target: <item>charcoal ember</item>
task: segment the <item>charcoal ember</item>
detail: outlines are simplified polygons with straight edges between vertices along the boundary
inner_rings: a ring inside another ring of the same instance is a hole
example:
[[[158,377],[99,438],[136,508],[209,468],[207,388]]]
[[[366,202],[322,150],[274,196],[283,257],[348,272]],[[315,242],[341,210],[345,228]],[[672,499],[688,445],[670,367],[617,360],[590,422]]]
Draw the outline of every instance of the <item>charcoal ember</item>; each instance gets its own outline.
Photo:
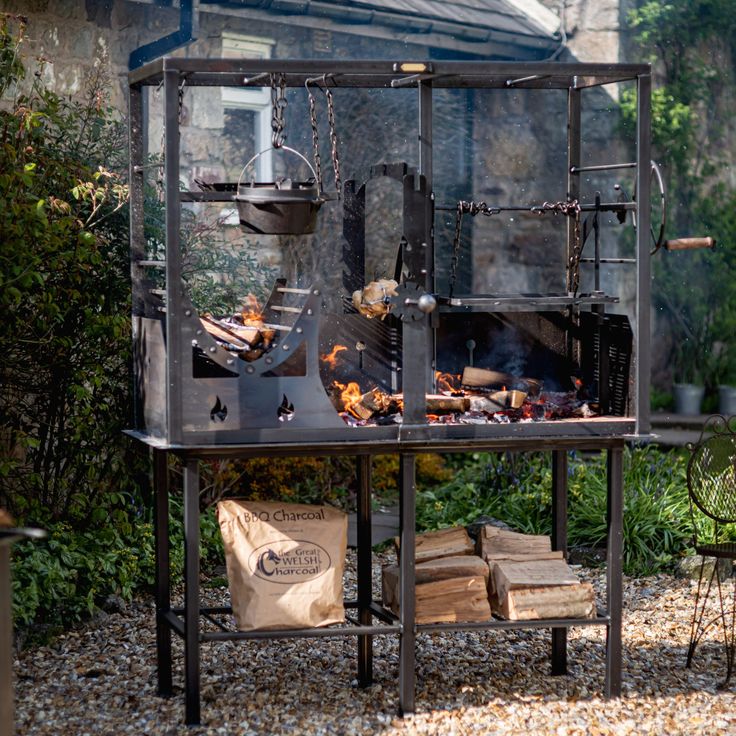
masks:
[[[457,416],[457,423],[466,425],[483,424],[488,424],[488,416],[482,412],[470,411]]]
[[[401,414],[398,413],[385,416],[379,416],[374,423],[378,426],[384,426],[396,424],[400,424],[403,422],[403,418]]]
[[[507,413],[498,412],[490,416],[490,421],[494,423],[505,424],[511,423],[512,421],[511,417],[506,414]]]

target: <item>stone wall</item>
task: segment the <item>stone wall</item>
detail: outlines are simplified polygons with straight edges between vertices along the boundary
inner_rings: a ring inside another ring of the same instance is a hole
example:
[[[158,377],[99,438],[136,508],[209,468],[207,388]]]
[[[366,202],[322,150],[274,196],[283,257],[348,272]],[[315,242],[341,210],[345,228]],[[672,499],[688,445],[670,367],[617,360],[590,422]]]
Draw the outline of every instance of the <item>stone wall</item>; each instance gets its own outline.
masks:
[[[481,91],[450,96],[437,106],[435,141],[443,141],[435,156],[435,186],[439,203],[451,204],[462,198],[503,205],[563,200],[566,196],[565,93],[559,92],[511,91]],[[48,59],[43,68],[44,79],[60,93],[74,95],[82,92],[85,76],[101,63],[110,73],[109,103],[126,111],[126,77],[129,52],[178,28],[178,10],[122,0],[0,0],[0,11],[28,14],[28,51]],[[564,217],[521,215],[476,218],[463,229],[459,285],[475,291],[564,291],[565,224]],[[294,22],[285,25],[215,14],[202,7],[199,39],[174,55],[216,57],[222,55],[223,33],[268,40],[272,58],[426,58],[427,48],[361,36],[317,31]],[[194,188],[194,180],[233,181],[254,151],[248,112],[226,111],[219,88],[185,89],[181,114],[183,185]],[[415,138],[405,135],[416,123],[416,99],[411,92],[340,91],[337,101],[342,144],[343,179],[379,161],[405,160],[416,165]],[[621,22],[629,0],[543,0],[563,18],[568,43],[559,60],[621,61],[626,39],[620,34]],[[628,143],[619,138],[615,95],[599,90],[584,92],[584,164],[626,160]],[[375,200],[389,215],[374,218],[372,276],[387,275],[399,236],[391,187]],[[260,243],[260,258],[295,273],[319,268],[339,286],[339,265],[335,259],[308,264],[307,249],[292,242]],[[291,91],[288,111],[289,145],[309,152],[311,139],[304,92]],[[451,213],[437,228],[438,274],[441,285],[448,283],[454,223]],[[320,252],[340,254],[338,211],[334,205],[324,206],[315,240],[331,245]],[[153,155],[161,150],[161,91],[150,89],[149,149]],[[604,198],[612,196],[617,177],[603,176],[583,181],[589,202],[599,189]],[[604,289],[617,293],[630,288],[633,276],[618,269],[604,273]],[[604,248],[608,255],[620,253],[621,228],[605,227]],[[329,177],[329,155],[323,150],[323,164]],[[289,164],[274,160],[277,173]],[[462,131],[470,135],[471,144],[462,143]],[[211,217],[222,212],[209,207]],[[592,287],[587,278],[582,289]]]

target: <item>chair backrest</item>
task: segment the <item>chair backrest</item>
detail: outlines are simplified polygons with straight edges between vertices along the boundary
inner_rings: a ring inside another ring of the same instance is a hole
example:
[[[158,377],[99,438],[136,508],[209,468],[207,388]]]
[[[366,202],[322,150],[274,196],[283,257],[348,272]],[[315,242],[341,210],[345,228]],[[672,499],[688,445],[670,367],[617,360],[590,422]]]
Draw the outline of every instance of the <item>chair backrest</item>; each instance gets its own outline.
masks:
[[[692,452],[687,469],[688,490],[691,502],[704,514],[719,523],[736,523],[736,432],[734,432],[735,416],[727,420],[722,416],[717,415],[709,418],[705,425],[699,441],[691,447]]]

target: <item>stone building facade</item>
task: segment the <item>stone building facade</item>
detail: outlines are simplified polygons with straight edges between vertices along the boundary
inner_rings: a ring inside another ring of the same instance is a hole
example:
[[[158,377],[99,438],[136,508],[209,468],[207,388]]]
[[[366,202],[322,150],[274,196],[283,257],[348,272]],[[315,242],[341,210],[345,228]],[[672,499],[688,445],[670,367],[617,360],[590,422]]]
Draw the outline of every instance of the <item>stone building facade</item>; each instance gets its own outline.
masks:
[[[565,199],[565,94],[560,92],[486,90],[448,93],[435,112],[435,180],[437,201],[480,200],[503,205]],[[126,0],[0,0],[0,11],[29,16],[27,52],[46,58],[42,73],[46,82],[59,93],[74,95],[82,92],[85,77],[97,65],[103,65],[110,77],[109,102],[125,114],[129,54],[179,28],[181,17],[176,4]],[[192,57],[247,56],[265,58],[475,58],[472,43],[428,33],[408,34],[374,25],[346,30],[346,23],[291,15],[274,18],[248,4],[229,3],[229,8],[201,4],[195,41],[169,53]],[[462,288],[477,291],[564,291],[564,219],[523,214],[476,219],[465,226],[458,278]],[[197,181],[232,181],[238,177],[245,162],[267,144],[270,121],[269,91],[199,88],[184,91],[181,110],[183,186],[194,188]],[[394,94],[339,89],[335,104],[341,131],[344,178],[359,174],[373,163],[403,160],[415,165],[416,143],[402,132],[414,128],[417,102],[408,90]],[[512,0],[535,21],[543,17],[548,32],[556,23],[561,42],[545,54],[563,61],[625,61],[626,38],[622,29],[628,0],[542,0],[546,10],[535,0]],[[585,94],[583,163],[601,163],[626,159],[631,143],[618,134],[617,91]],[[372,231],[373,253],[368,275],[389,276],[401,228],[390,184],[377,189]],[[339,271],[337,263],[310,264],[299,244],[279,241],[259,244],[260,257],[271,266],[299,271],[320,268],[324,279]],[[289,144],[302,151],[310,151],[311,136],[304,91],[289,92]],[[451,213],[437,222],[438,282],[448,285],[454,220]],[[148,144],[151,156],[161,151],[161,91],[150,90]],[[315,238],[335,240],[333,252],[338,253],[337,212],[325,206]],[[625,293],[634,276],[614,269],[604,275],[604,289]],[[618,254],[627,237],[619,227],[604,228],[604,248]],[[617,177],[608,174],[585,182],[587,190],[611,196]],[[269,154],[255,163],[259,173],[278,173],[291,164]],[[218,210],[209,216],[237,222]],[[329,177],[329,154],[323,151],[322,159]]]

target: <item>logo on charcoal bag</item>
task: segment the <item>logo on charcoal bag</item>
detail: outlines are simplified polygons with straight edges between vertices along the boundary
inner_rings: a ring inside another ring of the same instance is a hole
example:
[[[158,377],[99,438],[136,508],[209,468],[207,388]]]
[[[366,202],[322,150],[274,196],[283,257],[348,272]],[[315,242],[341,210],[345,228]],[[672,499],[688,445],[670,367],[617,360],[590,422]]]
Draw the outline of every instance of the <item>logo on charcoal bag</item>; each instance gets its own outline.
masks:
[[[283,584],[291,584],[314,580],[326,572],[331,566],[331,559],[326,550],[319,545],[305,540],[283,540],[261,545],[252,552],[249,559],[249,568],[256,577],[271,582]]]

